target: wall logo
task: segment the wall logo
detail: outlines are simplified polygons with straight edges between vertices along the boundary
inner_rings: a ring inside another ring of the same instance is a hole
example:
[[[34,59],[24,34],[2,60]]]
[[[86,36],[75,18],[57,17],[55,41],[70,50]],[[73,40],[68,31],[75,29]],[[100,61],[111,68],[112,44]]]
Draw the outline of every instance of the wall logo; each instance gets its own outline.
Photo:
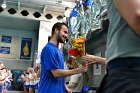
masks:
[[[24,59],[29,60],[31,59],[31,48],[32,42],[32,38],[22,38],[21,47],[20,59]]]

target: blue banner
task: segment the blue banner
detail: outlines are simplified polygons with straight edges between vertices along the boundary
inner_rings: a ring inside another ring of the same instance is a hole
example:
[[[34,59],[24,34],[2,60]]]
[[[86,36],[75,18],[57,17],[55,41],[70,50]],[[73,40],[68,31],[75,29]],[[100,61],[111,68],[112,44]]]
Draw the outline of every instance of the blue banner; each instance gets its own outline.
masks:
[[[31,48],[32,42],[32,38],[22,38],[21,46],[20,59],[23,59],[30,60],[31,56]]]
[[[1,42],[6,43],[11,43],[12,37],[13,36],[2,36]]]
[[[10,47],[0,46],[0,53],[3,54],[10,54]]]

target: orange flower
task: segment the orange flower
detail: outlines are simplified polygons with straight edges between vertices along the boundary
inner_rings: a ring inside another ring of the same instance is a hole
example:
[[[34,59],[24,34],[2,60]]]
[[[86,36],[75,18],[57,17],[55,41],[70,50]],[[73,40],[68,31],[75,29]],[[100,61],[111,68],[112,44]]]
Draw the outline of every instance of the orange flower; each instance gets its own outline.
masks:
[[[86,39],[84,37],[80,36],[78,38],[74,39],[71,41],[73,46],[77,48],[85,47],[84,46],[84,44]]]
[[[69,50],[69,54],[73,56],[78,56],[79,54],[78,49],[74,48],[70,48]]]

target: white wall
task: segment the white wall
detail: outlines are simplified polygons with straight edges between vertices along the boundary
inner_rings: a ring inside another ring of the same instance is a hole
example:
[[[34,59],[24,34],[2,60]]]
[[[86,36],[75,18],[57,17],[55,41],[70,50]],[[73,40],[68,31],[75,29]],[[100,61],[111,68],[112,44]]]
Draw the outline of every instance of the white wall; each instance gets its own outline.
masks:
[[[33,31],[29,31],[15,30],[3,28],[0,28],[0,33],[1,35],[5,35],[16,36],[20,38],[24,37],[27,38],[32,38],[32,41],[31,52],[32,50],[31,55],[31,60],[27,61],[28,60],[23,60],[19,59],[20,53],[21,44],[21,40],[18,41],[20,41],[19,44],[19,45],[14,44],[16,45],[14,46],[18,46],[16,51],[18,51],[18,57],[15,59],[9,59],[1,58],[0,60],[2,60],[5,65],[6,68],[15,69],[25,69],[32,66],[32,64],[34,60],[34,53],[36,40],[36,36],[34,32]]]
[[[4,11],[0,13],[0,16],[6,16],[12,18],[14,17],[15,18],[21,19],[20,18],[28,20],[27,19],[39,20],[40,22],[39,33],[39,37],[38,41],[32,41],[32,43],[35,43],[31,45],[36,45],[31,47],[33,47],[32,54],[30,55],[35,56],[31,59],[35,59],[31,62],[26,62],[26,65],[24,61],[24,64],[22,60],[22,63],[21,60],[8,60],[7,58],[6,62],[4,59],[5,63],[5,64],[8,68],[17,69],[26,69],[28,67],[32,66],[32,63],[34,67],[36,62],[35,61],[37,56],[35,55],[35,51],[38,50],[39,52],[40,53],[42,49],[48,41],[48,36],[51,36],[51,31],[53,24],[59,21],[56,17],[59,15],[63,15],[61,14],[63,13],[55,12],[48,11],[47,14],[49,13],[52,14],[53,18],[50,20],[49,20],[45,18],[45,14],[41,14],[41,17],[39,18],[35,18],[33,15],[34,12],[29,11],[29,15],[27,16],[22,16],[20,12],[24,9],[22,9],[18,10],[16,14],[13,15],[9,14],[7,10],[9,9],[4,9]],[[7,33],[8,35],[23,36],[31,37],[35,38],[34,35],[34,34],[36,34],[31,31],[19,31],[8,29],[6,33],[3,31],[6,31],[6,29],[2,30],[2,28],[0,28],[1,29],[0,34],[3,33],[1,34],[5,34]],[[15,62],[16,63],[12,64],[11,63]],[[27,25],[31,25],[29,24],[24,24]],[[14,66],[13,65],[15,64],[18,64]],[[2,24],[1,21],[0,24]],[[38,45],[36,44],[37,42],[38,44]],[[38,46],[36,47],[34,46]],[[9,65],[11,64],[11,66]],[[18,65],[20,66],[17,66]]]

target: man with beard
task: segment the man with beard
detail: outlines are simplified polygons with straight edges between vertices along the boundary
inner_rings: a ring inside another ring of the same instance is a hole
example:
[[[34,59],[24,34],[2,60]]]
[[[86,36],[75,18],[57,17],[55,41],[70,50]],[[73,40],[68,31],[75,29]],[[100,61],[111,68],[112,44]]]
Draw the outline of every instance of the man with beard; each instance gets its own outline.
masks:
[[[39,86],[38,93],[66,93],[67,87],[66,89],[65,87],[64,78],[65,76],[69,76],[75,74],[76,74],[87,71],[87,65],[81,66],[78,68],[71,70],[64,70],[64,58],[62,52],[58,47],[59,43],[65,43],[67,38],[68,30],[68,26],[64,23],[60,23],[58,22],[57,24],[56,22],[52,28],[52,35],[50,40],[42,50],[41,55],[41,70],[40,81]],[[68,90],[67,92],[70,93]]]

